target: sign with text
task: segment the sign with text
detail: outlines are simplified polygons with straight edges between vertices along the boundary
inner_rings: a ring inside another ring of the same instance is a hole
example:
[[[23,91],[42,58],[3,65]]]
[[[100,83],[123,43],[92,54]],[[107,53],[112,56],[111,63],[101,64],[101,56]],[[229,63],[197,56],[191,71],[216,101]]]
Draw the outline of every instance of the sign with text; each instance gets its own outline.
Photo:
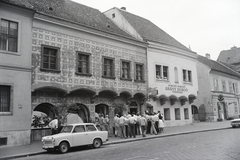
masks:
[[[172,91],[174,93],[179,93],[188,92],[188,88],[187,90],[186,86],[180,85],[168,85],[165,89],[165,90]]]

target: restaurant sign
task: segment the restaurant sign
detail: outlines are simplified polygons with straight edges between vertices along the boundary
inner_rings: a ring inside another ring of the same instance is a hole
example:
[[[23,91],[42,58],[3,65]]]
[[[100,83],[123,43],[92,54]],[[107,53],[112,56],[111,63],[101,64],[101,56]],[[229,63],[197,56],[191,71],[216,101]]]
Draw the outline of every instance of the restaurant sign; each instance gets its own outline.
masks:
[[[172,91],[174,93],[179,93],[188,92],[188,88],[187,90],[186,86],[180,85],[169,85],[164,89],[167,90]]]

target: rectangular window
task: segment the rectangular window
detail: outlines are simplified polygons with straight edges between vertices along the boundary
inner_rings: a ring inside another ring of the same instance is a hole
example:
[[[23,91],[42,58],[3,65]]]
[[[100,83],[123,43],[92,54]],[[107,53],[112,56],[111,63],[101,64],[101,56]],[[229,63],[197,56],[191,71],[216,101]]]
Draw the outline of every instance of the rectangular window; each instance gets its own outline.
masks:
[[[10,101],[11,97],[10,99],[11,91],[11,86],[0,85],[0,112],[10,112]]]
[[[164,108],[164,120],[171,120],[170,115],[170,109],[168,108]]]
[[[189,119],[189,115],[188,108],[184,108],[184,117],[185,119]]]
[[[234,84],[235,88],[235,93],[239,93],[238,90],[238,83],[237,82],[234,83],[235,85]]]
[[[60,50],[59,48],[50,46],[42,45],[42,63],[41,70],[52,71],[56,71],[60,72],[59,67],[59,54]]]
[[[115,77],[114,70],[115,72],[114,65],[114,59],[112,58],[108,58],[104,57],[103,60],[103,77],[114,78],[115,78],[114,75]]]
[[[90,54],[84,53],[77,53],[77,68],[76,70],[78,74],[83,74],[85,75],[90,74]]]
[[[222,91],[225,92],[226,92],[226,81],[224,80],[222,80]]]
[[[181,120],[180,115],[180,109],[179,108],[175,108],[175,120]]]
[[[0,50],[10,51],[13,52],[17,52],[18,40],[18,23],[3,19],[1,19],[1,23],[0,38]]]
[[[218,79],[215,78],[213,79],[214,83],[214,91],[219,91],[218,83]]]
[[[136,64],[136,74],[135,72],[136,75],[135,80],[139,81],[143,81],[144,80],[143,75],[144,77],[143,72],[143,64]]]
[[[229,92],[232,93],[233,93],[233,85],[231,81],[229,81]]]
[[[186,82],[190,82],[191,84],[192,80],[192,72],[189,70],[183,69],[182,71],[183,77],[183,81]]]
[[[155,66],[156,72],[156,79],[159,80],[168,80],[169,79],[168,72],[168,66],[157,65]]]
[[[122,65],[121,68],[122,66],[121,74],[121,78],[124,79],[130,79],[131,78],[130,75],[130,62],[124,61],[122,61]]]

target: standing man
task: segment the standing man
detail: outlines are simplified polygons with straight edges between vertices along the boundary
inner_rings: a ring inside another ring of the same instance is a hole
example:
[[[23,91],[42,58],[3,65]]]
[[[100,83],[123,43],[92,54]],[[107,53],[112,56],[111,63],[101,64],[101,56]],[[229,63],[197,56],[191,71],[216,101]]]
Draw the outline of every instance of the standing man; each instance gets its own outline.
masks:
[[[103,120],[103,124],[106,131],[108,131],[109,134],[109,119],[107,114]]]
[[[58,120],[56,116],[52,121],[48,124],[51,129],[52,135],[59,133],[58,132]]]
[[[115,136],[116,137],[117,137],[119,133],[119,129],[118,118],[119,120],[118,114],[115,114],[114,121],[113,129],[113,133]]]
[[[125,121],[125,118],[122,114],[121,116],[118,120],[119,127],[120,135],[121,138],[125,138],[125,129],[124,125]]]
[[[137,121],[133,114],[132,115],[129,119],[130,131],[130,139],[131,137],[136,138],[135,129],[135,125]]]
[[[143,116],[145,115],[141,115],[140,122],[140,124],[143,138],[144,137],[146,137],[146,133],[147,123],[147,119]]]

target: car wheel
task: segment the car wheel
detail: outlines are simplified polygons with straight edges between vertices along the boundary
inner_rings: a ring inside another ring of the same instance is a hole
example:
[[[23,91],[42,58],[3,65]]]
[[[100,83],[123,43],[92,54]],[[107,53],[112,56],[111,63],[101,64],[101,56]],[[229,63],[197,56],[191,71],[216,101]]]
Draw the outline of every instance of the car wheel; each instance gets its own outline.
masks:
[[[99,148],[102,144],[102,143],[101,139],[97,138],[99,139],[94,139],[93,144],[93,148]]]
[[[59,148],[58,148],[61,153],[65,153],[68,152],[69,148],[69,144],[66,142],[61,142],[59,146]]]

